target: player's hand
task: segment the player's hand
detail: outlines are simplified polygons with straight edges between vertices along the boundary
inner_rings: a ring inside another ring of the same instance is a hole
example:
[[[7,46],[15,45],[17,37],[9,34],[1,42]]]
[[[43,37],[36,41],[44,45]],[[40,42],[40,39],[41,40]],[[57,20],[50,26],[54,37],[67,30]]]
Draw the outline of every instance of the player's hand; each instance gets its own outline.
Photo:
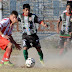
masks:
[[[22,49],[20,45],[21,44],[15,44],[16,48],[16,49],[21,50]]]
[[[46,24],[44,24],[44,27],[48,27],[48,25]]]

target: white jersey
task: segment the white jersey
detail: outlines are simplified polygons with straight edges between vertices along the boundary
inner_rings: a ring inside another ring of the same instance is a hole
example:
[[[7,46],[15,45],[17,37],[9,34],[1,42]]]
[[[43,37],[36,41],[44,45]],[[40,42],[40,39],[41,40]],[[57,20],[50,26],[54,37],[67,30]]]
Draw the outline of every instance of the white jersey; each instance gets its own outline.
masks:
[[[1,32],[5,35],[11,35],[12,33],[13,25],[11,28],[10,25],[10,19],[9,18],[5,18],[1,20],[0,23]]]
[[[61,22],[62,20],[62,24],[61,31],[65,31],[65,34],[67,34],[72,31],[72,22],[71,21],[72,15],[68,16],[67,13],[63,13],[62,15],[61,13],[60,20]]]
[[[64,10],[63,13],[66,13],[67,11],[68,10]]]
[[[40,23],[43,22],[39,19],[41,18],[39,18],[34,14],[31,13],[27,16],[26,16],[23,14],[20,15],[19,18],[21,21],[23,34],[24,33],[28,34],[26,35],[31,35],[37,33],[37,24],[36,23],[42,24]]]

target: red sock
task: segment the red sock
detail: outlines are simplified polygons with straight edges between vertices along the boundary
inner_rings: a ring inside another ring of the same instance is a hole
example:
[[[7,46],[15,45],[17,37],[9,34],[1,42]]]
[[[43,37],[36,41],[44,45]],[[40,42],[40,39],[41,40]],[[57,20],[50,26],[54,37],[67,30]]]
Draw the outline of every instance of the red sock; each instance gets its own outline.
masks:
[[[64,49],[63,47],[60,51],[60,55],[63,53]]]
[[[2,64],[5,60],[6,56],[6,52],[5,52],[1,61]]]
[[[10,56],[12,51],[12,48],[8,48],[7,46],[6,53],[5,61],[9,61]]]

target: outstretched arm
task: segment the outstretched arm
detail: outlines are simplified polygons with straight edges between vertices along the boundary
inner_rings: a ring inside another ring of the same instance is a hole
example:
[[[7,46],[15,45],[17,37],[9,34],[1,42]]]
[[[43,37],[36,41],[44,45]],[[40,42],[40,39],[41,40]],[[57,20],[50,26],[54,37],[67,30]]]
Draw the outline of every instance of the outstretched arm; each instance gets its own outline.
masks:
[[[48,25],[44,23],[45,22],[39,19],[41,18],[38,18],[35,14],[34,22],[37,23],[38,23],[45,27],[48,27]]]
[[[21,47],[19,43],[18,45],[10,34],[9,38],[12,43],[16,46],[16,49],[21,50]]]
[[[61,21],[59,20],[58,19],[57,27],[57,31],[58,35],[60,30],[59,29]]]

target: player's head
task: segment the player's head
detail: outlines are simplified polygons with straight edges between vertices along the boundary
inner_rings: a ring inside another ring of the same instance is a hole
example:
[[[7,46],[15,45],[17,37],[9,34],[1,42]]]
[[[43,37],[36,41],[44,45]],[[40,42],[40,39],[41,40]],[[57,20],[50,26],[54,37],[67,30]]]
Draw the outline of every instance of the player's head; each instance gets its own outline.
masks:
[[[23,7],[23,12],[25,15],[29,15],[30,11],[30,5],[28,4],[24,4]]]
[[[68,14],[69,13],[71,12],[71,6],[68,2],[68,4],[66,4],[66,8]]]
[[[67,3],[68,5],[68,2],[71,6],[72,9],[72,0],[68,0]]]
[[[13,23],[16,19],[17,21],[18,12],[16,11],[12,11],[10,15],[10,19]]]

